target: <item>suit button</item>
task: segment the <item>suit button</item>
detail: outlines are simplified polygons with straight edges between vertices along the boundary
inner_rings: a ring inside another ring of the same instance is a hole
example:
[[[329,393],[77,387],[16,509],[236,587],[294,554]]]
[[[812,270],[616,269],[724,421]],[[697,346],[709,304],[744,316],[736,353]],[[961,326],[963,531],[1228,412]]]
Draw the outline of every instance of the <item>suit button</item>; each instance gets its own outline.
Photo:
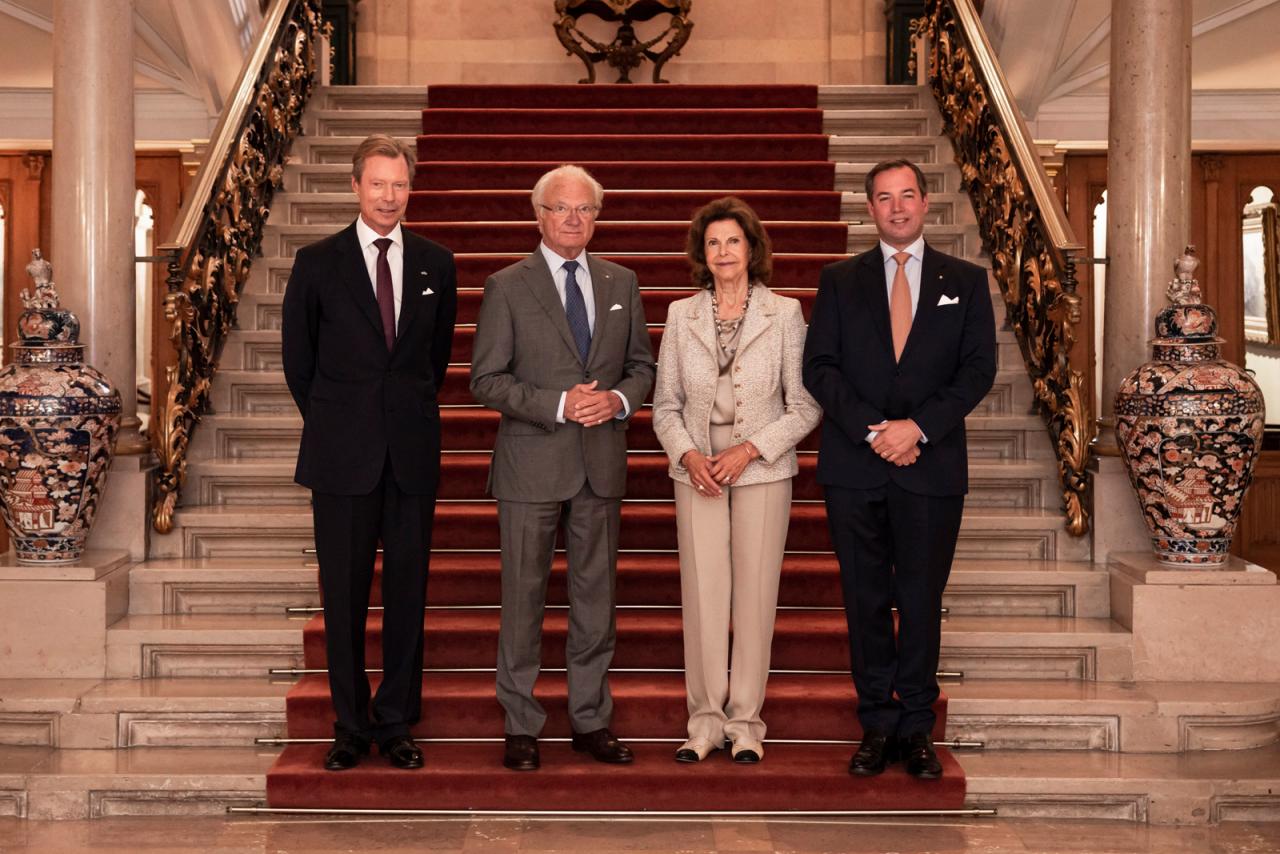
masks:
[[[741,372],[742,368],[741,369],[741,365],[736,365],[735,368],[735,372]]]
[[[739,383],[735,383],[734,388],[740,389],[741,388],[741,384]]]
[[[734,436],[735,439],[739,439],[741,438],[741,434],[739,433],[735,433]]]

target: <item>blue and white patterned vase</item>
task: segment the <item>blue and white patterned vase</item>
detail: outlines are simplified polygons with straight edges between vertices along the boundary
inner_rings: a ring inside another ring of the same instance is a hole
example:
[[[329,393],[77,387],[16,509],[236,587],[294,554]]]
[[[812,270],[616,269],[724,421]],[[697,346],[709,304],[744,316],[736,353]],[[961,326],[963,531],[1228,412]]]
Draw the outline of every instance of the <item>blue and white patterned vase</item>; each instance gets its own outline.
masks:
[[[1262,442],[1265,406],[1260,388],[1247,372],[1221,358],[1215,311],[1201,301],[1200,286],[1192,275],[1198,262],[1191,246],[1175,265],[1178,277],[1169,285],[1170,304],[1156,316],[1152,360],[1136,369],[1122,383],[1115,399],[1116,436],[1159,561],[1184,568],[1214,568],[1226,561],[1242,504]]]
[[[79,343],[79,321],[71,311],[61,308],[50,276],[51,267],[36,249],[27,270],[35,282],[35,293],[21,292],[26,308],[18,320],[19,343],[14,344],[15,360],[0,372],[0,500],[19,563],[35,564],[64,563],[78,561],[96,513],[121,416],[121,397],[100,372],[82,363],[84,346]]]

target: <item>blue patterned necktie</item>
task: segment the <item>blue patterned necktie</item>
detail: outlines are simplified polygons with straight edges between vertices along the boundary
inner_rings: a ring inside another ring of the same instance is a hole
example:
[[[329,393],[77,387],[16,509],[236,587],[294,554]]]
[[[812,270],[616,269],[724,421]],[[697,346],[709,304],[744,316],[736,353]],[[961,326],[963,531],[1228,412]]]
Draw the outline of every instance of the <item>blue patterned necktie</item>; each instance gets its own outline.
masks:
[[[579,264],[573,260],[564,262],[563,268],[566,272],[565,293],[565,308],[569,327],[577,347],[582,363],[586,364],[591,342],[591,334],[585,302],[582,292],[576,280],[575,274]]]

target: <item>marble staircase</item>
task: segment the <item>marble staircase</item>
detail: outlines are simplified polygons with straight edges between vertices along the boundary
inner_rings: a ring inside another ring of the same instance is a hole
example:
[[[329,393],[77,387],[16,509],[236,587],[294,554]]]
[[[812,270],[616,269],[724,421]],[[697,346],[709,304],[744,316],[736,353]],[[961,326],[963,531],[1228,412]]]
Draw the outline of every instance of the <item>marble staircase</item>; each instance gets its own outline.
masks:
[[[185,488],[172,533],[153,536],[150,558],[131,569],[129,614],[108,631],[107,680],[0,680],[0,814],[54,817],[211,812],[261,801],[273,749],[254,740],[283,736],[286,679],[267,672],[301,667],[304,614],[286,612],[318,605],[307,493],[291,481],[300,424],[280,371],[280,306],[293,250],[351,220],[356,208],[349,191],[349,155],[360,137],[377,129],[411,139],[420,129],[424,90],[406,87],[330,87],[317,94],[273,205],[261,258],[256,260],[214,387],[211,411],[196,429]],[[1184,822],[1271,817],[1280,806],[1280,764],[1273,744],[1280,735],[1280,685],[1133,683],[1133,638],[1111,616],[1109,576],[1091,561],[1090,540],[1066,534],[1059,511],[1056,466],[1011,330],[999,329],[999,375],[992,393],[969,419],[972,485],[954,571],[946,591],[941,670],[964,675],[946,679],[949,739],[985,743],[985,750],[956,753],[968,776],[971,806],[995,806],[1004,814]],[[872,245],[875,228],[865,221],[863,178],[873,162],[886,157],[918,158],[931,186],[931,242],[982,264],[980,236],[929,93],[915,87],[839,86],[820,90],[850,252]],[[476,500],[444,499],[439,511],[464,527]],[[481,468],[488,447],[448,447],[448,453],[473,455]],[[461,384],[448,406],[475,410]],[[433,564],[433,578],[454,571],[444,551]],[[993,288],[993,304],[1002,319],[1002,301]],[[460,323],[460,339],[474,330]]]

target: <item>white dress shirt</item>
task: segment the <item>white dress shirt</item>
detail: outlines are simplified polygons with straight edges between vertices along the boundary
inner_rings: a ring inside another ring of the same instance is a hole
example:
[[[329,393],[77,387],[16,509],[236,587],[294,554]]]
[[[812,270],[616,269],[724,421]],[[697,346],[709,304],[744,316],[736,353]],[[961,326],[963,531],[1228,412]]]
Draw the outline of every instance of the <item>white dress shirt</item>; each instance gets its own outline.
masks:
[[[394,316],[398,327],[402,301],[404,256],[402,226],[398,223],[386,237],[392,240],[392,245],[387,248],[387,259],[390,270],[394,297]],[[376,302],[377,296],[377,262],[379,251],[374,242],[383,237],[365,223],[362,217],[358,217],[356,221],[357,238],[361,247]]]
[[[913,320],[916,314],[920,295],[923,254],[925,243],[923,234],[912,243],[900,251],[881,240],[879,244],[884,260],[884,271],[886,287],[886,295],[891,304],[893,283],[899,264],[893,256],[899,252],[907,252],[910,256],[905,263],[905,270],[910,292],[912,316]],[[866,438],[867,443],[872,443],[878,435],[878,431],[870,431]],[[920,443],[927,443],[927,438],[921,430]]]
[[[593,289],[589,267],[587,263],[587,254],[584,249],[574,259],[565,259],[545,244],[540,242],[539,248],[551,272],[562,308],[566,303],[566,291],[568,274],[565,265],[568,260],[576,261],[578,265],[574,278],[581,291],[585,304],[589,330],[594,335],[596,310]],[[630,408],[626,397],[616,390],[612,390],[622,403],[622,410],[615,416],[619,421],[629,416]],[[566,423],[564,409],[567,395],[567,391],[561,393],[556,415],[556,423]]]

